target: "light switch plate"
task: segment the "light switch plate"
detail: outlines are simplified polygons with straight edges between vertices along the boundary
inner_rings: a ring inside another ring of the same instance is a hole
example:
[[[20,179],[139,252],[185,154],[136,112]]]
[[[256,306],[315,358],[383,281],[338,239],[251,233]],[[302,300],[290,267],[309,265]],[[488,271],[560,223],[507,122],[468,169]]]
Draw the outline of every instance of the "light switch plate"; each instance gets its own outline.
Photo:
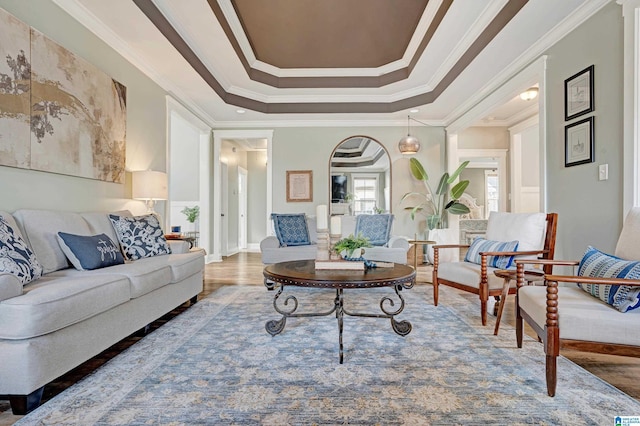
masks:
[[[608,164],[602,164],[600,165],[599,166],[599,179],[600,181],[607,180],[608,178]]]

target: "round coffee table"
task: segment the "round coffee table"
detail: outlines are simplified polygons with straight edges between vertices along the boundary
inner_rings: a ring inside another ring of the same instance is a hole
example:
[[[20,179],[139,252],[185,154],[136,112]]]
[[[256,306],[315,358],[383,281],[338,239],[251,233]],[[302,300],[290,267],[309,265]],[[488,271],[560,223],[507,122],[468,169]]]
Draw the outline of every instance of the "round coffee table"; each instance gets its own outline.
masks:
[[[275,289],[275,284],[279,284],[279,288],[274,297],[273,305],[276,312],[282,315],[281,319],[267,321],[265,327],[267,332],[273,336],[282,332],[285,326],[287,317],[303,317],[326,316],[335,313],[338,322],[339,336],[339,362],[343,364],[343,315],[374,318],[389,318],[394,331],[401,336],[405,336],[410,333],[412,326],[408,321],[396,321],[394,317],[403,311],[405,303],[401,290],[412,288],[415,283],[415,271],[411,266],[396,264],[391,268],[373,268],[362,271],[352,270],[315,270],[315,260],[302,260],[278,263],[266,266],[263,272],[266,287],[271,290]],[[385,304],[392,308],[397,304],[387,295],[381,299],[380,306],[382,313],[357,313],[348,311],[344,307],[344,289],[364,289],[377,287],[393,287],[400,302],[397,309],[388,309]],[[297,313],[298,301],[295,296],[289,295],[284,299],[283,306],[278,306],[278,299],[287,286],[326,288],[337,289],[333,307],[329,311]]]

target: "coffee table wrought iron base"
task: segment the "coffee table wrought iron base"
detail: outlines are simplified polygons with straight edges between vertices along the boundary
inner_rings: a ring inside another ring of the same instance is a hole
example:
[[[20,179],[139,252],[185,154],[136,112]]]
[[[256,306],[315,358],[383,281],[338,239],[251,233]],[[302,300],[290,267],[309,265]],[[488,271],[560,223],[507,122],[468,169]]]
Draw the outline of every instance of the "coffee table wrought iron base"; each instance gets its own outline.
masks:
[[[390,320],[392,328],[399,336],[406,336],[412,331],[412,324],[406,320],[396,321],[395,316],[401,313],[405,306],[405,300],[402,294],[402,289],[410,289],[415,283],[415,273],[410,268],[403,265],[396,265],[400,268],[399,275],[405,272],[402,268],[409,268],[408,274],[400,279],[371,282],[364,280],[357,282],[342,282],[337,279],[327,281],[325,276],[325,281],[280,279],[277,284],[269,279],[275,277],[267,273],[267,268],[265,268],[265,286],[272,291],[277,286],[279,287],[274,297],[273,304],[275,311],[282,315],[281,319],[267,321],[265,325],[266,331],[273,336],[277,335],[284,330],[287,318],[328,316],[335,313],[338,322],[339,340],[339,361],[342,365],[344,358],[343,331],[343,321],[345,316],[376,318],[386,318]],[[287,295],[282,301],[280,299],[288,283],[294,286],[328,288],[335,288],[336,294],[333,305],[330,310],[317,312],[298,312],[299,302],[295,295]],[[382,313],[373,313],[351,312],[344,307],[344,289],[361,289],[373,287],[393,287],[397,297],[396,301],[388,296],[382,297],[379,304]]]

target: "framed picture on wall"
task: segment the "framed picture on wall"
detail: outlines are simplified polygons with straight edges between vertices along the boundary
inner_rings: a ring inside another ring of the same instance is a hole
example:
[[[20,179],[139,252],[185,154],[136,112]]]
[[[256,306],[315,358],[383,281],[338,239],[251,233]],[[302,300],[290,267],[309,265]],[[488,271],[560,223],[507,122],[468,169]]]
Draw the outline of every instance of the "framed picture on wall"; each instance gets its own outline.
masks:
[[[312,170],[303,170],[301,171],[286,171],[286,202],[313,202],[313,187]]]
[[[594,111],[594,65],[592,65],[565,80],[565,88],[564,92],[565,100],[565,121],[567,121],[587,113]]]
[[[572,124],[565,126],[565,167],[594,162],[594,117],[590,117]]]

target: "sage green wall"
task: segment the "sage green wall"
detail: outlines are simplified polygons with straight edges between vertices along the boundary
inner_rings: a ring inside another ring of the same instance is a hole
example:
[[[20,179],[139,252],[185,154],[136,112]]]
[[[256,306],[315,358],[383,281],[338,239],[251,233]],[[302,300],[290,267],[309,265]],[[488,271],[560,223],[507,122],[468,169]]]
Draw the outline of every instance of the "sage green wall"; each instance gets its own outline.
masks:
[[[423,187],[412,176],[409,170],[409,157],[403,156],[397,148],[398,141],[406,134],[406,127],[332,127],[312,128],[275,128],[273,139],[273,211],[281,213],[303,212],[315,216],[317,204],[329,204],[330,181],[329,176],[329,158],[336,145],[346,138],[357,135],[365,135],[377,140],[386,148],[391,157],[392,181],[391,190],[392,194],[390,207],[395,216],[394,227],[394,234],[399,235],[412,236],[417,232],[423,232],[425,227],[424,220],[414,222],[399,203],[403,194],[410,191],[423,191]],[[412,126],[411,133],[421,141],[421,149],[416,156],[422,163],[432,180],[435,187],[440,176],[443,172],[445,135],[443,127]],[[286,170],[313,170],[313,202],[302,203],[298,202],[286,202]]]
[[[620,232],[623,218],[622,169],[623,135],[623,23],[620,5],[613,1],[546,52],[548,56],[546,88],[547,94],[547,184],[548,211],[559,213],[556,258],[579,259],[588,245],[593,245],[604,251],[612,252]],[[564,167],[564,131],[566,123],[564,119],[564,80],[592,64],[595,65],[595,111],[570,121],[574,122],[590,116],[595,116],[595,162],[571,167]],[[609,180],[598,181],[598,164],[609,164]]]
[[[166,170],[166,134],[165,91],[85,28],[50,1],[0,0],[0,7],[77,55],[88,61],[127,87],[127,131],[126,170]],[[21,208],[32,208],[80,211],[111,210],[129,208],[135,213],[143,213],[145,209],[142,201],[131,201],[131,174],[127,173],[125,184],[110,183],[82,178],[0,166],[0,209],[11,211]],[[165,203],[160,203],[155,210],[163,211]]]

